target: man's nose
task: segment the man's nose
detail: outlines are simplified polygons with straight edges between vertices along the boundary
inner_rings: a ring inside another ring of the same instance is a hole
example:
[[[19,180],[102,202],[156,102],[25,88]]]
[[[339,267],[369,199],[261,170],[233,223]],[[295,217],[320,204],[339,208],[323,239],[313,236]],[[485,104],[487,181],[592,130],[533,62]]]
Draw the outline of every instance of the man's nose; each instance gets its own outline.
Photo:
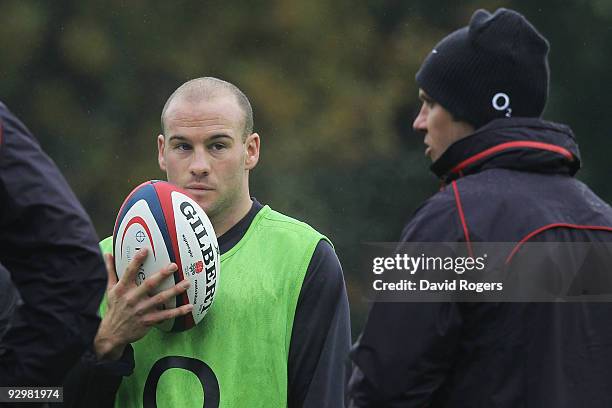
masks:
[[[193,155],[192,161],[191,161],[189,169],[192,174],[196,176],[203,176],[207,175],[210,171],[210,157],[208,157],[207,153],[201,149],[195,149]]]
[[[426,108],[423,103],[418,114],[413,123],[413,129],[416,131],[425,131],[428,129],[426,128],[427,116]]]

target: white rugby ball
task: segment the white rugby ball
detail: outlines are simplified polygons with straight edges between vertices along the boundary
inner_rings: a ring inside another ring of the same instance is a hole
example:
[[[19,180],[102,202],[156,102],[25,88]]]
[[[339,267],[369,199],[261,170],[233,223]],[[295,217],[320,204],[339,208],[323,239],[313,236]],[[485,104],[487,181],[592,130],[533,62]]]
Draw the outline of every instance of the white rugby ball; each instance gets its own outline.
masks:
[[[159,285],[156,293],[169,288],[185,279],[190,281],[190,286],[184,293],[169,300],[163,307],[172,308],[191,303],[194,307],[191,314],[168,320],[157,325],[161,330],[174,332],[187,330],[200,322],[212,305],[219,279],[220,263],[220,251],[213,227],[203,209],[181,189],[167,182],[154,180],[145,182],[133,190],[124,201],[116,220],[113,237],[113,247],[116,271],[119,279],[136,252],[141,248],[148,247],[148,256],[139,269],[136,281],[137,285],[172,262],[177,264],[178,270]]]

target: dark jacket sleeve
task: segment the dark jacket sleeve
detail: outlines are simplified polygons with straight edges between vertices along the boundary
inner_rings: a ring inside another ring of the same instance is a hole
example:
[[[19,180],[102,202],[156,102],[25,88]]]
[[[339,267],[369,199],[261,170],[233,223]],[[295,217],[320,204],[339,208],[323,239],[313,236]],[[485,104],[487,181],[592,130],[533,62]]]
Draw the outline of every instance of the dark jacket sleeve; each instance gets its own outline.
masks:
[[[130,376],[133,372],[135,365],[132,346],[128,344],[125,348],[122,357],[116,361],[99,361],[92,349],[88,350],[82,357],[77,365],[70,371],[63,384],[64,392],[64,408],[110,408],[114,406],[117,392],[124,376]]]
[[[13,315],[11,325],[2,340],[3,355],[0,361],[0,385],[47,385],[60,384],[67,371],[91,343],[99,323],[97,311],[105,287],[106,273],[97,242],[97,238],[91,222],[59,171],[24,125],[0,103],[0,261],[9,273],[13,284],[19,293],[23,302]]]
[[[0,263],[0,348],[2,345],[1,340],[10,327],[15,311],[20,301],[18,293],[12,282],[9,271]],[[4,353],[4,349],[0,349],[0,356]]]
[[[344,406],[346,369],[351,341],[348,300],[341,265],[334,250],[327,241],[321,240],[316,248],[308,268],[298,301],[292,332],[288,365],[288,407],[293,408],[335,408]]]
[[[350,381],[350,407],[390,407],[427,407],[433,400],[436,392],[440,389],[453,362],[453,357],[457,348],[462,322],[462,317],[456,304],[450,303],[375,303],[371,309],[365,329],[351,353],[355,365]]]
[[[396,303],[374,302],[372,306],[363,332],[351,352],[351,358],[354,364],[349,384],[349,407],[426,407],[431,405],[436,393],[442,386],[453,361],[453,356],[458,344],[459,335],[463,321],[458,305],[453,303]],[[461,231],[456,208],[451,196],[439,193],[417,211],[402,233],[401,242],[455,242],[461,239]]]

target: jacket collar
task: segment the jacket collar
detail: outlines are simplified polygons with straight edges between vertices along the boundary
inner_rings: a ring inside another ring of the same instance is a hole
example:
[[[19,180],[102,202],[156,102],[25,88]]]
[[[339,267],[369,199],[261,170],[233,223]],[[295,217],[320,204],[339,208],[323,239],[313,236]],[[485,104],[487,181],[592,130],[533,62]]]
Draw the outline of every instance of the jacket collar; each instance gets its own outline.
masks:
[[[472,134],[452,144],[430,168],[434,173],[446,183],[463,176],[491,168],[507,168],[527,171],[574,175],[580,167],[580,156],[579,149],[572,131],[568,126],[533,118],[503,118],[492,121]]]

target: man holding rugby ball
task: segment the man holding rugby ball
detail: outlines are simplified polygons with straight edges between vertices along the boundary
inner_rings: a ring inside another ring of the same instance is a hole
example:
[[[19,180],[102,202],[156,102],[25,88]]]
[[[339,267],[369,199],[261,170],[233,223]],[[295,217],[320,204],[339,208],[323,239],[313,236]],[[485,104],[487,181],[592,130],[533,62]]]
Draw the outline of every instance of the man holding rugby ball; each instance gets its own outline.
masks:
[[[93,365],[97,378],[104,378],[101,384],[89,384],[90,400],[118,386],[115,406],[148,406],[156,401],[165,406],[198,406],[215,407],[238,406],[261,407],[340,407],[344,402],[345,359],[350,345],[349,309],[341,267],[330,241],[306,224],[281,214],[251,197],[249,189],[249,174],[259,161],[260,136],[253,131],[253,113],[247,97],[233,84],[210,77],[191,80],[177,89],[166,102],[161,117],[163,133],[157,137],[159,167],[166,172],[168,181],[186,190],[206,212],[214,227],[221,251],[221,275],[214,304],[201,324],[183,333],[167,333],[151,328],[152,324],[168,318],[189,313],[191,304],[172,310],[158,310],[154,299],[131,282],[136,266],[147,254],[141,253],[125,274],[128,279],[111,286],[107,294],[108,308],[96,337],[95,349],[100,361]],[[156,300],[176,295],[186,288],[180,283]],[[173,272],[172,266],[160,272],[156,282]],[[109,253],[111,245],[106,240],[101,246]],[[145,355],[156,364],[142,363]]]

